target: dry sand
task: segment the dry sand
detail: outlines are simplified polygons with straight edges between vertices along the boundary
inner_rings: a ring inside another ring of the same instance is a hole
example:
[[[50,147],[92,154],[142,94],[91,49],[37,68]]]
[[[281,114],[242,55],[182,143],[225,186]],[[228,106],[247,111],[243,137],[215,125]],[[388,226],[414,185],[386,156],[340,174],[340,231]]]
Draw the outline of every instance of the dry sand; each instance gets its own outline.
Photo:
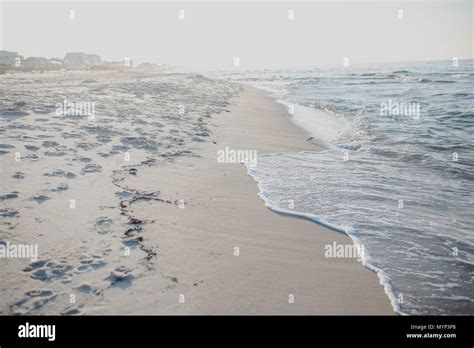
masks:
[[[256,149],[258,154],[320,149],[317,145],[308,142],[305,133],[291,122],[283,106],[276,103],[261,90],[246,86],[237,98],[229,113],[222,113],[214,117],[215,126],[211,137],[214,142],[205,143],[195,150],[203,157],[181,157],[172,162],[154,167],[139,169],[139,175],[127,179],[127,185],[145,190],[160,190],[160,198],[173,202],[184,200],[184,208],[163,202],[150,202],[134,205],[131,213],[140,218],[154,217],[154,223],[147,225],[143,236],[145,245],[157,251],[157,256],[151,262],[156,272],[136,279],[128,290],[111,288],[104,292],[105,301],[99,306],[88,310],[89,313],[164,314],[394,314],[377,276],[353,258],[325,258],[324,246],[331,243],[348,244],[353,243],[347,236],[306,220],[277,214],[266,208],[263,200],[258,197],[258,187],[242,164],[224,164],[216,162],[217,151],[229,147],[235,149]],[[238,246],[239,256],[233,255]],[[294,295],[294,304],[288,300]]]

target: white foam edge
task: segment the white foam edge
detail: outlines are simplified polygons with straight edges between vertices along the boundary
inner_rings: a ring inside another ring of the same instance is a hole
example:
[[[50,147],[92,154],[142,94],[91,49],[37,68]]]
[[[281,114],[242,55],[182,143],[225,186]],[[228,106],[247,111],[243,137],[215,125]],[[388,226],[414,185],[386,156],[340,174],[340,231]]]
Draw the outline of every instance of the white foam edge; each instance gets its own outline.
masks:
[[[336,140],[348,125],[349,123],[344,117],[335,113],[317,108],[314,108],[288,102],[277,98],[276,102],[284,106],[287,110],[290,116],[290,120],[297,126],[301,128],[318,142],[326,147],[331,147],[332,141]]]
[[[255,169],[244,163],[247,169],[248,174],[257,184],[259,191],[258,195],[264,202],[266,207],[274,212],[292,217],[297,217],[309,220],[332,230],[344,233],[351,238],[351,239],[356,246],[365,248],[363,250],[361,261],[363,266],[377,274],[381,286],[383,286],[385,293],[389,299],[393,310],[398,314],[403,315],[408,315],[401,311],[398,300],[393,290],[392,283],[392,279],[381,269],[375,266],[372,259],[363,244],[357,236],[355,230],[349,226],[343,227],[329,222],[315,215],[284,209],[271,205],[258,179],[256,174],[252,172]],[[277,153],[261,155],[259,156],[266,156],[277,155]]]

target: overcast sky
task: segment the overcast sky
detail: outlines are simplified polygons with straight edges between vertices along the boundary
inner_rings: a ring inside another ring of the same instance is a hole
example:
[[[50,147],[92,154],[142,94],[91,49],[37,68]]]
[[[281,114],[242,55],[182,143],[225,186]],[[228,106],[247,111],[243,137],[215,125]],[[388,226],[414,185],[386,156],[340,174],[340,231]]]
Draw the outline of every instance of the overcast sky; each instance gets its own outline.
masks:
[[[473,59],[473,1],[401,2],[342,1],[338,2],[303,2],[297,3],[266,1],[257,3],[241,2],[162,2],[110,1],[98,3],[82,2],[5,1],[0,2],[1,20],[1,36],[0,49],[16,51],[25,56],[63,57],[66,51],[80,51],[99,54],[105,60],[121,60],[127,56],[136,63],[145,61],[197,68],[232,68],[235,56],[239,58],[241,67],[258,68],[292,67],[302,68],[331,64],[342,64],[343,57],[348,57],[351,63],[364,62],[383,62],[451,59],[455,57]],[[184,19],[179,19],[179,10],[184,10]],[[289,19],[289,10],[294,11],[294,20]],[[75,19],[70,18],[70,10],[75,11]],[[403,10],[403,19],[399,19],[399,10]]]

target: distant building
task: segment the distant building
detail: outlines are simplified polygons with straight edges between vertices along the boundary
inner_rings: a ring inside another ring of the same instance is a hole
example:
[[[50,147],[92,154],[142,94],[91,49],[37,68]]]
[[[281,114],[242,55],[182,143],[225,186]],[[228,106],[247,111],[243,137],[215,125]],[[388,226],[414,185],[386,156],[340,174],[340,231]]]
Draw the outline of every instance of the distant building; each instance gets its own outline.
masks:
[[[51,58],[50,60],[50,64],[55,67],[62,67],[63,65],[63,60],[58,58]]]
[[[102,61],[99,55],[93,54],[85,54],[84,57],[84,65],[89,66],[97,66],[102,65]]]
[[[19,53],[15,52],[12,52],[4,50],[0,50],[0,65],[19,66],[21,66],[23,61],[23,56],[17,54]]]
[[[47,68],[51,67],[51,64],[49,59],[42,57],[27,57],[23,62],[22,66],[26,68]]]
[[[81,68],[85,67],[98,66],[102,65],[102,61],[99,55],[95,54],[86,54],[83,52],[67,52],[63,61],[63,65],[68,68]]]
[[[67,52],[63,61],[63,63],[65,67],[72,68],[80,68],[85,66],[85,54],[82,52]]]

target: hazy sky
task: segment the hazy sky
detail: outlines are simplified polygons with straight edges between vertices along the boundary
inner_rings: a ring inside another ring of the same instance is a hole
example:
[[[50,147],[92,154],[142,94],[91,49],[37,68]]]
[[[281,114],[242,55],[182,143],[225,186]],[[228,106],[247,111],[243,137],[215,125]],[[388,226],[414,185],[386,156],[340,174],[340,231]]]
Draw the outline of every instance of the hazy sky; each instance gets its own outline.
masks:
[[[99,54],[105,60],[121,60],[127,56],[136,62],[146,61],[199,68],[232,68],[235,56],[239,58],[241,67],[273,68],[278,67],[308,67],[326,64],[342,64],[343,57],[348,57],[351,63],[364,62],[405,61],[473,58],[473,1],[448,1],[400,2],[343,1],[335,2],[281,2],[267,1],[254,3],[246,2],[139,2],[133,1],[81,2],[5,1],[0,1],[1,33],[0,49],[16,51],[25,56],[63,57],[66,51],[80,51]],[[294,11],[294,20],[289,19],[289,9]],[[76,19],[70,19],[70,10],[75,11]],[[179,10],[184,10],[184,19],[179,19]],[[403,19],[398,19],[399,10],[403,10]]]

